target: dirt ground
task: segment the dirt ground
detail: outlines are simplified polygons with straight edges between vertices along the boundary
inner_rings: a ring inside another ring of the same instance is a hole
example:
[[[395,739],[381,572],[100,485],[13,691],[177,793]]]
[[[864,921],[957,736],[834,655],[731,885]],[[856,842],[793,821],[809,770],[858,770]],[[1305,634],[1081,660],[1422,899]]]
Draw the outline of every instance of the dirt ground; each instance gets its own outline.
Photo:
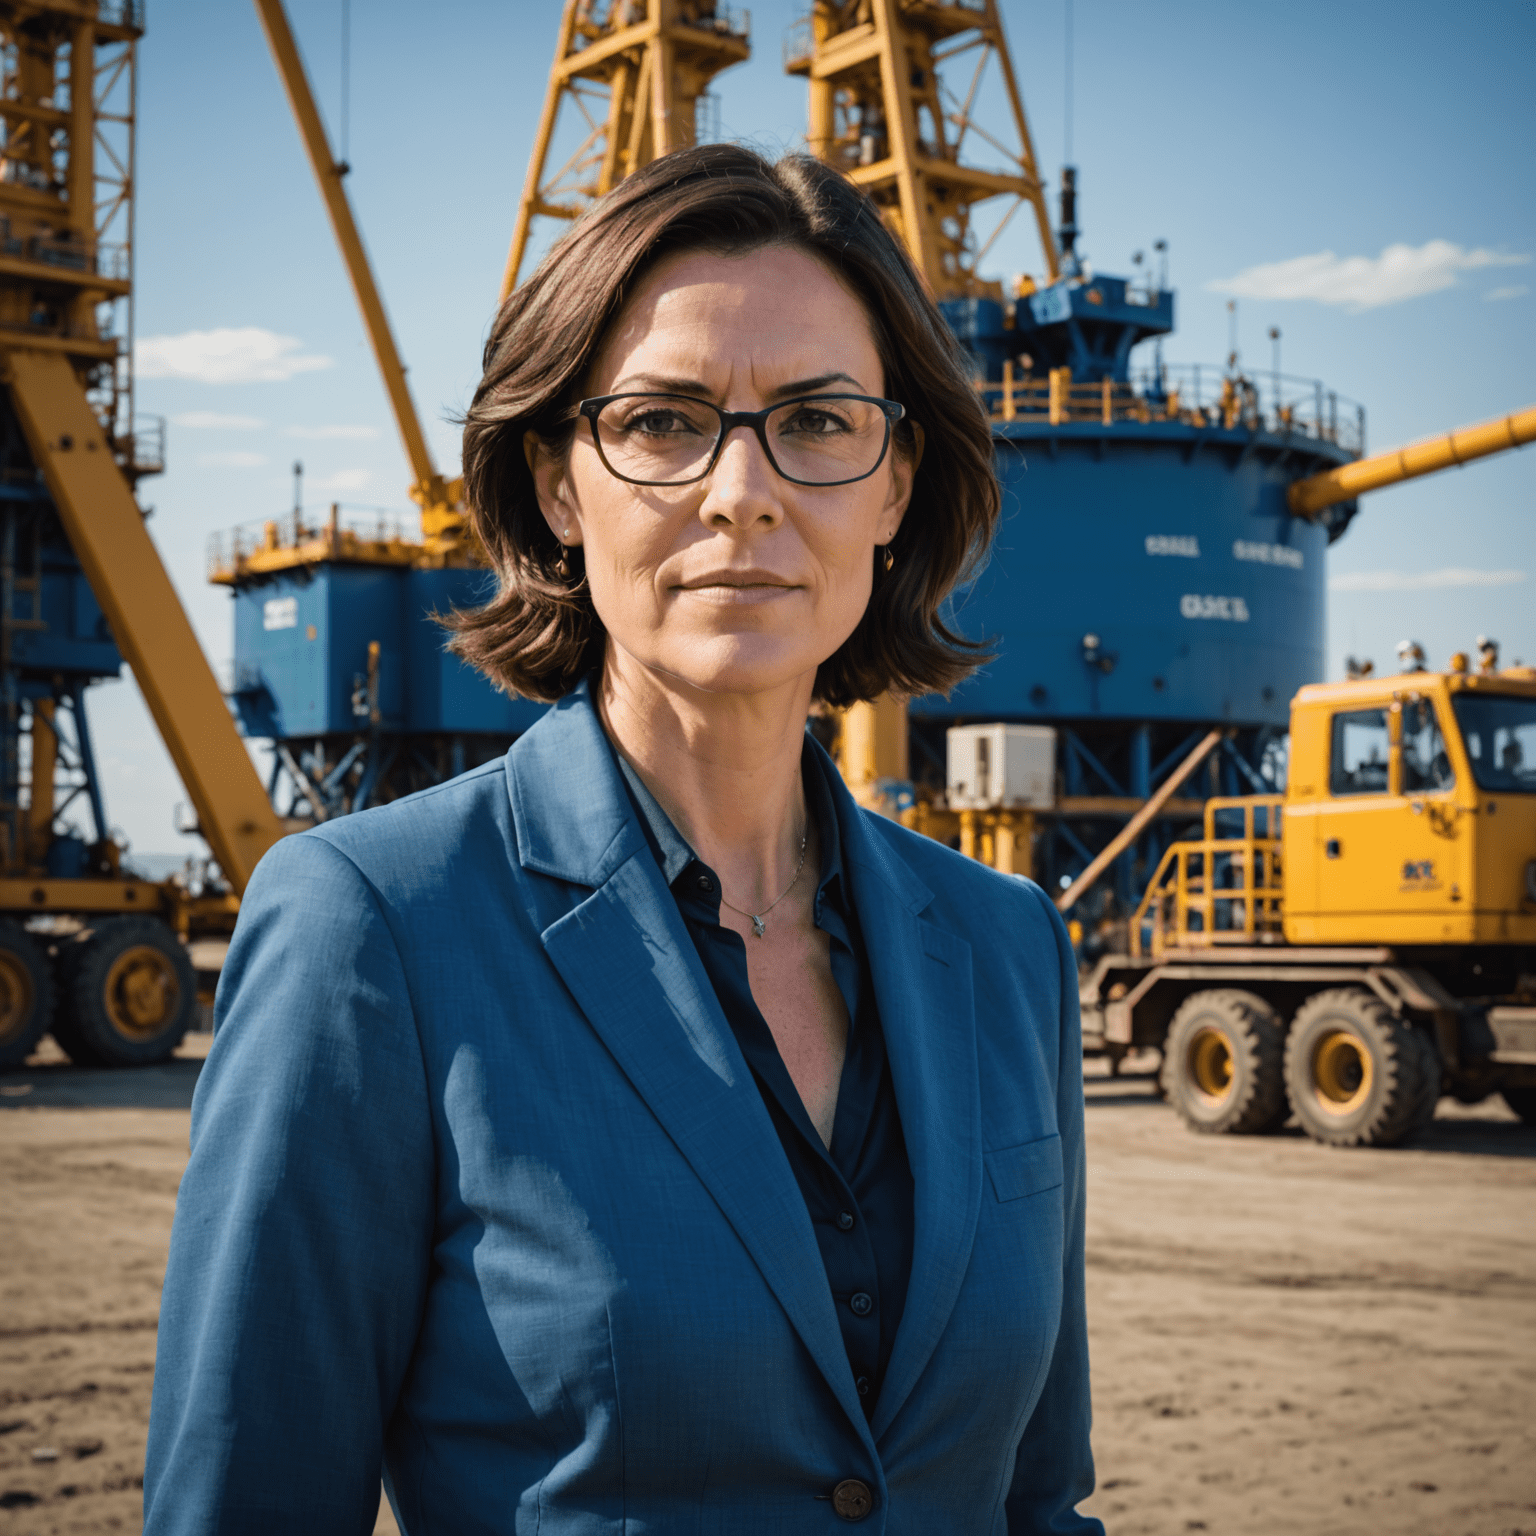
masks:
[[[1089,1505],[1115,1536],[1212,1531],[1234,1536],[1517,1536],[1536,1536],[1536,1130],[1518,1125],[1497,1099],[1469,1113],[1446,1101],[1434,1126],[1412,1150],[1336,1152],[1291,1133],[1253,1141],[1194,1137],[1139,1082],[1090,1081],[1088,1277],[1100,1487]],[[185,1160],[190,1094],[207,1036],[191,1036],[184,1059],[141,1073],[79,1073],[55,1059],[0,1079],[0,1536],[138,1530],[158,1297],[178,1179]],[[385,1508],[377,1532],[396,1531]]]

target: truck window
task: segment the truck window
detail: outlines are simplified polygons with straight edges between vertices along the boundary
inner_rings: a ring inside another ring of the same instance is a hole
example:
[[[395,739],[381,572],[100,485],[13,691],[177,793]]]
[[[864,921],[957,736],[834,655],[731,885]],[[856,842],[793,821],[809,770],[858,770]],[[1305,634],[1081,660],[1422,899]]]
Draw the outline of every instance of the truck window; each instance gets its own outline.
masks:
[[[1332,718],[1332,733],[1329,786],[1331,795],[1385,794],[1388,788],[1388,759],[1389,745],[1385,709],[1372,709],[1335,714]]]
[[[1404,704],[1402,718],[1401,763],[1401,787],[1404,794],[1447,790],[1454,787],[1454,775],[1433,705],[1427,700],[1422,699]]]
[[[1453,711],[1462,733],[1476,783],[1483,790],[1511,793],[1536,793],[1536,699],[1482,694],[1458,693],[1453,698]]]

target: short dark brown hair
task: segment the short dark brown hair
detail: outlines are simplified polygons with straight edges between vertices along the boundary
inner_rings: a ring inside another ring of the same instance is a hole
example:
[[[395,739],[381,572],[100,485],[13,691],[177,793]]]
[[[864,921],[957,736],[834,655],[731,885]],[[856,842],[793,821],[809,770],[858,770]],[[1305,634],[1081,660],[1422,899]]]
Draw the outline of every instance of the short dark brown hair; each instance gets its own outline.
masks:
[[[983,558],[997,524],[1000,499],[986,417],[971,383],[969,364],[901,247],[870,200],[834,169],[800,154],[773,163],[743,147],[715,143],[684,149],[656,160],[599,200],[549,252],[531,277],[503,303],[486,344],[483,375],[463,425],[464,486],[473,526],[498,576],[498,593],[485,607],[449,615],[450,648],[506,691],[541,700],[559,699],[601,663],[607,638],[573,549],[569,575],[560,571],[561,548],[540,512],[523,442],[530,428],[558,451],[571,442],[573,407],[610,324],[644,275],[663,257],[694,249],[732,256],[775,244],[804,250],[840,278],[865,306],[885,375],[885,390],[923,430],[924,448],[907,511],[891,547],[893,570],[877,558],[871,600],[852,636],[818,668],[815,697],[838,706],[892,691],[907,694],[949,690],[987,658],[980,647],[951,631],[939,616],[942,604]],[[897,435],[897,451],[913,452],[915,439],[905,421]]]

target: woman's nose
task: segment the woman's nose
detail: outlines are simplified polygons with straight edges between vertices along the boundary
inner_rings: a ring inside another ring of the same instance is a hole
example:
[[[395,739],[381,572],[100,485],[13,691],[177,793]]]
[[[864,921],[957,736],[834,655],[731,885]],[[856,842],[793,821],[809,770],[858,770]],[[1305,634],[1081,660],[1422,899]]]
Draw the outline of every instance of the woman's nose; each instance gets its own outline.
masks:
[[[774,470],[758,437],[746,426],[730,430],[705,484],[706,489],[699,515],[709,527],[729,523],[744,530],[750,527],[764,529],[779,525],[784,514],[780,496],[784,482]]]

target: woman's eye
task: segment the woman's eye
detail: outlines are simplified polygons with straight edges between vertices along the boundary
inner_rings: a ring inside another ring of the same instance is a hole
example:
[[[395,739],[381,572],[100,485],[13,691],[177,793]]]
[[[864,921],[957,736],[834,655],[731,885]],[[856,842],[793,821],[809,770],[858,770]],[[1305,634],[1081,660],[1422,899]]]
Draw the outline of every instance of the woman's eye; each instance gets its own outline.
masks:
[[[800,408],[785,420],[783,430],[792,432],[819,435],[833,434],[847,430],[848,424],[833,413],[819,409]]]
[[[650,410],[632,417],[624,424],[626,431],[657,435],[679,435],[696,431],[695,425],[680,413],[670,410]]]

